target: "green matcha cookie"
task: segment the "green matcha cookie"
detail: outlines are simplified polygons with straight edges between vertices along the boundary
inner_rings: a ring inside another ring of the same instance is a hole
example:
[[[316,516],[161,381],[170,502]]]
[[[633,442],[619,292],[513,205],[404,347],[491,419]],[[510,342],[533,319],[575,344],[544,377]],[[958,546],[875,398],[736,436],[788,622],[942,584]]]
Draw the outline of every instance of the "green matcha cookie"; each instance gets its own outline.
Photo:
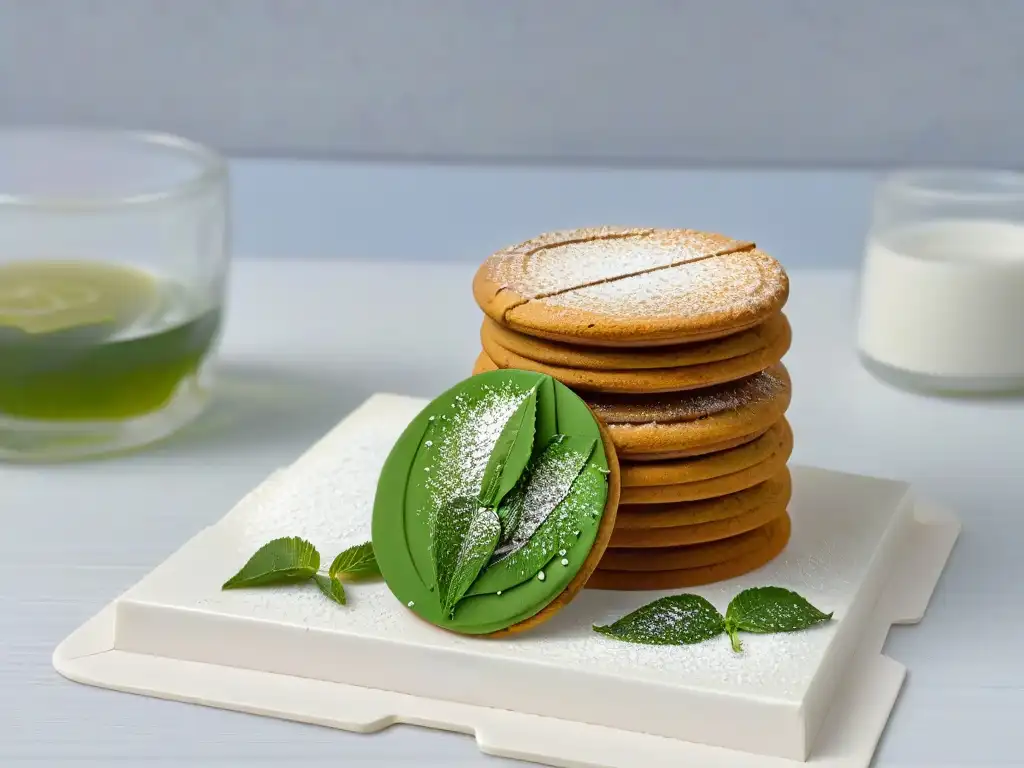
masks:
[[[618,463],[605,431],[586,404],[569,389],[545,374],[503,369],[470,377],[435,399],[411,422],[395,445],[382,470],[376,494],[372,528],[373,546],[383,577],[396,598],[426,621],[457,633],[483,635],[522,630],[548,618],[581,589],[597,565],[611,535],[619,494]]]

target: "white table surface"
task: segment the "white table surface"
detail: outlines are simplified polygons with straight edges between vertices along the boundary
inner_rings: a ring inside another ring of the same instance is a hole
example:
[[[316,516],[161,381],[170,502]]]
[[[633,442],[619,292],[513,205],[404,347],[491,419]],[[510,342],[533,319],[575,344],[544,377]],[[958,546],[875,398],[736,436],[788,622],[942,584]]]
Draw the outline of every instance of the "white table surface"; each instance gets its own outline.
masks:
[[[238,498],[278,465],[288,462],[371,392],[385,390],[430,397],[468,373],[476,352],[479,317],[469,287],[475,264],[291,261],[239,261],[235,267],[217,401],[203,420],[161,446],[117,460],[42,467],[0,466],[3,534],[0,538],[0,766],[75,765],[221,766],[226,765],[464,766],[515,765],[479,754],[471,738],[400,726],[370,737],[103,691],[65,681],[52,670],[49,654],[61,639],[203,527],[221,517]],[[1022,766],[1019,733],[1024,696],[1024,401],[978,402],[943,401],[904,394],[877,383],[859,367],[852,346],[855,282],[852,272],[791,269],[793,290],[788,309],[796,337],[787,361],[796,387],[790,415],[796,434],[795,461],[913,481],[922,492],[960,512],[965,527],[923,625],[892,630],[888,653],[910,667],[910,676],[879,751],[878,766]]]

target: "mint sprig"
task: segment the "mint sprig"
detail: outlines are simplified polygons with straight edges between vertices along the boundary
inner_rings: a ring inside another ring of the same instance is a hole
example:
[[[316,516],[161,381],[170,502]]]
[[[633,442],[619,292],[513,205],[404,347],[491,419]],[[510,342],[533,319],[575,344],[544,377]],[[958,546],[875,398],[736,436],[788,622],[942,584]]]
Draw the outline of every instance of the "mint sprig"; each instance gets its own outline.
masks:
[[[733,652],[742,652],[740,632],[763,634],[800,631],[831,620],[834,614],[822,612],[799,594],[787,589],[769,586],[749,589],[737,594],[730,603],[724,616],[705,598],[690,593],[661,598],[645,605],[607,626],[593,626],[595,632],[627,642],[654,645],[679,645],[700,643],[722,634],[729,635]]]
[[[342,581],[361,581],[380,576],[371,542],[360,544],[345,550],[336,557],[326,573],[320,570],[321,557],[313,544],[299,537],[286,537],[270,541],[255,552],[238,572],[222,585],[223,590],[297,584],[312,581],[326,597],[339,604],[344,605],[348,602]]]

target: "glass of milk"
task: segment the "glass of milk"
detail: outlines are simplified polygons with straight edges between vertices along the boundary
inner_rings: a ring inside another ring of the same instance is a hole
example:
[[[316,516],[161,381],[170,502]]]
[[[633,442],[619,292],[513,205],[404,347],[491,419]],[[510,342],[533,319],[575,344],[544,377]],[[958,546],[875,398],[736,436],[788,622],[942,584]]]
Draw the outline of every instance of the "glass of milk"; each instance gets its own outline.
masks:
[[[858,347],[864,366],[879,378],[902,388],[945,394],[1024,393],[1024,173],[977,170],[899,172],[884,178],[877,189],[872,223],[863,264],[858,325]]]

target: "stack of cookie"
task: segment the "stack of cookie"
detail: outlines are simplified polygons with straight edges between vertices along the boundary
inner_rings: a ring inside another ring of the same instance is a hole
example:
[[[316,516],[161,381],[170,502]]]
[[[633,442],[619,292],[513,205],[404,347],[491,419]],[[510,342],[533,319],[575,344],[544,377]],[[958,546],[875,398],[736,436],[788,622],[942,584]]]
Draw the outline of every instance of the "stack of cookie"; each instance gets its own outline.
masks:
[[[612,589],[664,589],[688,587],[734,577],[762,566],[779,554],[789,540],[790,521],[786,511],[791,491],[787,466],[794,440],[784,416],[790,401],[790,379],[781,361],[791,342],[790,326],[782,312],[790,282],[780,264],[751,243],[691,230],[600,228],[548,234],[495,253],[482,265],[474,281],[474,297],[486,316],[481,331],[482,349],[474,372],[504,367],[547,373],[577,391],[608,427],[620,462],[622,494],[611,544],[587,586]]]

